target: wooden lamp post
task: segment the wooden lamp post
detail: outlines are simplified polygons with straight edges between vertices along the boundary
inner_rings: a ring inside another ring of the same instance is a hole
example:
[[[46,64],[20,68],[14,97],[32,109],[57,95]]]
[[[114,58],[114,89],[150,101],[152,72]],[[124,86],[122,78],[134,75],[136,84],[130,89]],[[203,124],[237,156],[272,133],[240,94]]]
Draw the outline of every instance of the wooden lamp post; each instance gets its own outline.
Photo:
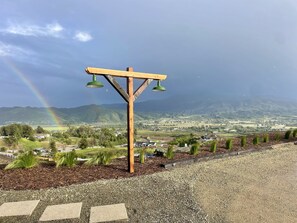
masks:
[[[160,85],[160,81],[166,79],[167,75],[144,73],[138,72],[134,72],[132,67],[128,67],[126,71],[105,69],[101,68],[87,67],[85,70],[88,74],[93,75],[93,81],[88,83],[86,87],[103,87],[102,83],[96,81],[96,75],[100,75],[105,77],[105,78],[114,88],[127,103],[127,109],[128,143],[128,169],[130,173],[134,173],[134,102],[153,80],[158,80],[158,85],[152,89],[155,91],[165,91],[164,87]],[[126,78],[127,90],[125,91],[116,80],[115,77]],[[134,79],[142,79],[143,83],[134,91],[133,86]]]

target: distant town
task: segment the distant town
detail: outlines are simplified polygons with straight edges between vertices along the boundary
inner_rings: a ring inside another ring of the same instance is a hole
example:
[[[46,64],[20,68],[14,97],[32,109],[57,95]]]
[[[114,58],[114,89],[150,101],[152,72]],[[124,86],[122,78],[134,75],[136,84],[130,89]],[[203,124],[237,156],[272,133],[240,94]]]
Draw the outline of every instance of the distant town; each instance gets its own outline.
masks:
[[[112,151],[119,156],[126,156],[127,140],[127,134],[125,124],[95,125],[89,125],[85,124],[79,125],[70,125],[62,127],[46,126],[31,126],[26,124],[14,123],[0,127],[0,153],[1,157],[5,156],[9,158],[13,158],[24,151],[31,150],[37,155],[46,158],[53,158],[57,152],[64,152],[77,151],[82,159],[99,151]],[[207,142],[224,138],[253,134],[269,132],[285,131],[289,129],[295,129],[297,126],[297,116],[268,117],[241,119],[222,118],[218,116],[212,118],[201,115],[190,116],[180,115],[180,116],[160,118],[156,120],[149,119],[135,122],[135,141],[134,145],[137,155],[144,147],[148,153],[152,153],[157,149],[165,150],[177,137],[185,136],[186,137],[190,135],[201,144]],[[177,147],[188,147],[186,143]]]

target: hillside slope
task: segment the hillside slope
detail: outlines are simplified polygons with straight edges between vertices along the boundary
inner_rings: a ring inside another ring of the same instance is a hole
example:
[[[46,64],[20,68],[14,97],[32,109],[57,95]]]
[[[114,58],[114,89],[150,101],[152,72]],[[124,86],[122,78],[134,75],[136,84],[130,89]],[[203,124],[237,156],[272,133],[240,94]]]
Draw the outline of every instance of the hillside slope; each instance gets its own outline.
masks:
[[[168,99],[142,102],[135,104],[135,120],[156,119],[165,115],[165,114],[176,115],[186,114],[187,115],[194,115],[199,114],[211,116],[217,116],[229,118],[236,117],[244,117],[244,118],[268,115],[274,116],[297,115],[297,103],[264,99],[233,99],[223,100],[207,98],[199,98],[173,97]],[[89,105],[72,108],[52,108],[48,109],[44,108],[28,107],[24,107],[0,108],[0,124],[5,124],[15,122],[19,122],[33,124],[55,124],[53,120],[53,113],[63,124],[72,123],[124,123],[126,120],[126,104],[112,104],[110,105]]]

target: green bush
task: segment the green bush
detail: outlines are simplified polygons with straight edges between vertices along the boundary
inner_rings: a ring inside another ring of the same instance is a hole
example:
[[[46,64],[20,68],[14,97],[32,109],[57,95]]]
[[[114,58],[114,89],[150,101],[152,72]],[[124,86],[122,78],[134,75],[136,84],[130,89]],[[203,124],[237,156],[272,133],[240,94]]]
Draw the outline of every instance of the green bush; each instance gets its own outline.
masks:
[[[0,152],[5,152],[9,149],[6,147],[1,147],[0,150]]]
[[[199,152],[200,145],[197,143],[193,145],[192,146],[190,150],[190,154],[193,155],[197,155]]]
[[[295,138],[297,135],[297,129],[294,129],[293,132],[293,137]]]
[[[139,159],[140,159],[140,163],[143,164],[144,164],[145,160],[145,151],[143,148],[140,152]]]
[[[78,147],[82,149],[84,149],[88,148],[89,145],[88,144],[87,138],[82,138],[78,143]]]
[[[260,136],[255,136],[253,140],[253,144],[256,145],[258,145],[260,140],[259,137]]]
[[[77,155],[75,151],[73,149],[73,151],[65,153],[56,153],[55,157],[56,167],[63,166],[72,167],[76,165],[77,161]]]
[[[33,142],[37,141],[35,140],[37,139],[33,136],[29,136],[29,138],[28,139]]]
[[[283,138],[288,139],[289,139],[292,133],[292,130],[287,130],[285,133],[285,137]]]
[[[266,133],[263,137],[263,141],[264,143],[268,143],[269,141],[269,135],[267,134]]]
[[[275,136],[275,140],[278,141],[279,141],[281,137],[279,133],[276,133]]]
[[[100,152],[85,163],[87,165],[109,165],[114,158],[115,157],[114,153],[110,152]]]
[[[226,142],[226,148],[227,150],[231,150],[233,146],[233,140],[231,139],[227,139]]]
[[[215,153],[217,148],[217,142],[215,141],[213,141],[210,148],[210,152]]]
[[[173,159],[174,158],[174,154],[173,147],[174,146],[170,145],[167,150],[166,154],[166,158],[169,159]]]
[[[241,139],[241,147],[245,147],[247,143],[247,137],[246,136],[242,136]]]
[[[49,143],[49,150],[51,151],[52,155],[55,155],[57,153],[56,142],[53,140],[52,139]]]
[[[8,169],[25,168],[30,168],[34,167],[38,165],[38,160],[35,155],[34,157],[33,151],[28,151],[19,155],[15,160],[8,164],[5,168],[6,170]]]

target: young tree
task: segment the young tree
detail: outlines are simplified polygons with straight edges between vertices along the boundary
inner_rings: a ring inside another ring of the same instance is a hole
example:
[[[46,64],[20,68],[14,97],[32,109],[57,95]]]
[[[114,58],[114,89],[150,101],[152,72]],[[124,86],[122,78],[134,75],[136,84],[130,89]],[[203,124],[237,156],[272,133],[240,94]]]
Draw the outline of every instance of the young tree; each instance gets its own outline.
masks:
[[[22,128],[22,137],[27,138],[33,137],[34,135],[34,131],[32,127],[28,125],[23,125]]]
[[[6,145],[12,147],[16,147],[18,146],[19,138],[18,138],[14,136],[10,136],[6,138],[5,137],[4,141]]]
[[[53,140],[52,139],[49,143],[49,148],[52,154],[56,154],[57,153],[56,142]]]
[[[292,130],[287,130],[285,133],[284,139],[285,138],[286,139],[290,139],[291,133],[292,135]]]
[[[78,146],[78,147],[82,149],[86,149],[88,146],[88,142],[86,138],[83,138],[79,141]]]
[[[227,139],[226,142],[226,149],[228,150],[232,150],[233,144],[233,140],[231,139]]]
[[[45,131],[41,126],[37,126],[36,130],[34,131],[38,134],[46,133],[45,132]]]
[[[246,136],[242,136],[241,139],[241,147],[245,147],[247,143],[247,139]]]

